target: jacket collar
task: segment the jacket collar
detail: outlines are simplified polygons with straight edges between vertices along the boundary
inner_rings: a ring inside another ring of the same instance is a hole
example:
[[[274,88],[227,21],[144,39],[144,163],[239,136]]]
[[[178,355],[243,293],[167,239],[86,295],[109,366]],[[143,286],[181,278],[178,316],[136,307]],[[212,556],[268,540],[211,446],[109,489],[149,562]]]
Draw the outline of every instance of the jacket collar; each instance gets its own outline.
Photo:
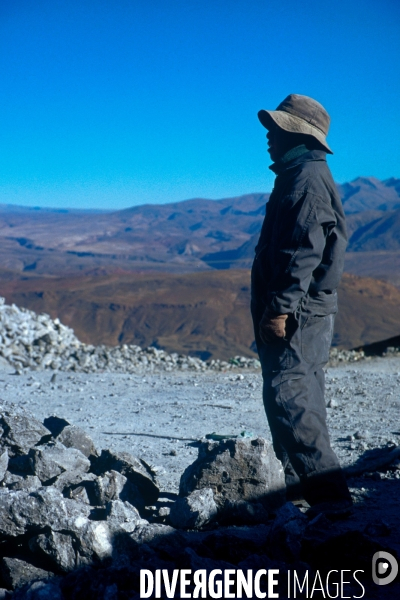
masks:
[[[277,175],[290,168],[292,168],[302,163],[312,161],[326,161],[326,152],[322,150],[309,150],[301,151],[301,149],[306,147],[299,146],[286,153],[282,159],[270,165],[269,169],[273,171]]]

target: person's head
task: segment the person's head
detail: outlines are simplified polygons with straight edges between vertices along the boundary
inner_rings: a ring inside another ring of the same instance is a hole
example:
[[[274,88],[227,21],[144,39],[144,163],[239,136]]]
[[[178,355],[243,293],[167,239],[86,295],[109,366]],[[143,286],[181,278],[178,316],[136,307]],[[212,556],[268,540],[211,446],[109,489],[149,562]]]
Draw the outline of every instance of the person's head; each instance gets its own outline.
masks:
[[[304,143],[308,149],[319,148],[329,153],[333,153],[326,141],[326,136],[328,132],[330,121],[330,117],[322,105],[310,97],[295,94],[291,94],[281,102],[275,111],[259,110],[258,117],[261,123],[268,131],[269,150],[272,160],[278,160],[290,149]]]
[[[318,149],[326,151],[326,149],[313,137],[309,135],[288,132],[274,124],[271,124],[266,135],[268,142],[268,151],[273,162],[277,162],[281,158],[290,150],[298,146],[303,145],[309,150]]]

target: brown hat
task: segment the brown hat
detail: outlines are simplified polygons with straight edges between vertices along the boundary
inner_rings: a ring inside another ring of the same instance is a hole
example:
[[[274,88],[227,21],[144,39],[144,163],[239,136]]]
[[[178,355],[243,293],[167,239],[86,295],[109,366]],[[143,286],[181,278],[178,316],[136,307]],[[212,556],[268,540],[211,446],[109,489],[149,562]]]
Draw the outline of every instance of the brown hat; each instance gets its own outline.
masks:
[[[272,123],[288,132],[310,135],[318,140],[328,153],[333,154],[326,141],[326,137],[328,132],[330,121],[330,117],[322,105],[310,97],[296,94],[289,94],[279,105],[275,111],[259,110],[258,117],[263,126],[270,130]]]

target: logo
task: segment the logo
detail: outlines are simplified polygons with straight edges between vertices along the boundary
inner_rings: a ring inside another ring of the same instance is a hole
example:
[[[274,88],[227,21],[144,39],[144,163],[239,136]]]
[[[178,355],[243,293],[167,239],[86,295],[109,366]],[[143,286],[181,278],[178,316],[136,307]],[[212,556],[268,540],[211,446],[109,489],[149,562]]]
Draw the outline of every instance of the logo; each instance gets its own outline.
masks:
[[[384,551],[380,551],[375,553],[372,559],[372,574],[373,582],[378,585],[387,585],[394,581],[398,573],[398,563],[394,556],[387,552]]]

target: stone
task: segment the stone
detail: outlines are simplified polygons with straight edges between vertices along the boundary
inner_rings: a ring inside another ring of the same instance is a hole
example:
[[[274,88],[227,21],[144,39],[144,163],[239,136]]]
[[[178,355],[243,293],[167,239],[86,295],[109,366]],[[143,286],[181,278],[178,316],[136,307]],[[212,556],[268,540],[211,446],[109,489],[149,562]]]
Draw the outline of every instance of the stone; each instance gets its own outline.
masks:
[[[52,568],[58,568],[64,571],[71,571],[76,565],[76,556],[71,535],[51,531],[46,533],[40,534],[30,539],[28,544],[30,549],[35,555],[39,555],[48,560]]]
[[[151,544],[159,542],[162,538],[167,538],[174,535],[176,531],[173,527],[166,525],[155,523],[148,523],[143,525],[138,525],[135,530],[132,534],[131,537],[133,541],[140,545],[145,544]]]
[[[98,478],[92,473],[81,473],[73,479],[68,471],[57,478],[53,485],[62,492],[64,497],[83,502],[92,506],[97,506],[97,499],[95,493],[95,480]]]
[[[2,452],[0,452],[0,481],[1,483],[4,479],[5,475],[7,471],[9,461],[9,457],[8,453],[7,448]]]
[[[41,569],[21,559],[15,558],[4,557],[0,564],[0,573],[2,580],[7,587],[13,589],[13,590],[33,581],[38,580],[45,580],[55,575],[54,573]]]
[[[61,432],[57,437],[57,438],[65,447],[78,449],[88,458],[91,456],[98,456],[98,452],[93,441],[85,431],[79,427],[71,425],[67,425]]]
[[[112,535],[109,527],[106,522],[86,520],[79,529],[78,536],[78,549],[77,564],[87,564],[91,562],[95,559],[101,560],[112,555]]]
[[[86,504],[91,505],[91,502],[86,487],[82,485],[78,485],[73,487],[67,488],[66,497],[70,498],[70,499],[85,503]]]
[[[115,500],[108,503],[106,512],[107,516],[107,524],[111,532],[115,532],[124,531],[131,534],[136,528],[138,526],[142,526],[147,524],[147,521],[141,519],[140,515],[137,509],[128,502],[124,502],[120,500]]]
[[[286,496],[284,473],[282,465],[276,457],[271,444],[262,438],[253,439],[245,438],[241,439],[227,439],[215,442],[207,441],[201,443],[197,460],[186,469],[182,475],[180,481],[179,496],[186,496],[196,489],[212,488],[214,499],[219,510],[223,508],[226,502],[237,502],[242,501],[261,502],[265,508],[269,510],[277,508],[285,502]]]
[[[142,496],[135,485],[134,485],[123,475],[117,471],[112,470],[98,477],[94,480],[94,496],[96,501],[96,505],[100,506],[104,506],[110,501],[119,499],[129,502],[140,509],[144,509],[144,502]]]
[[[126,452],[115,452],[108,450],[102,450],[100,457],[92,462],[92,471],[100,476],[105,474],[108,471],[117,471],[123,475],[136,487],[142,498],[145,506],[153,504],[157,501],[159,494],[159,490],[154,473],[150,466],[143,460],[135,457]]]
[[[79,450],[72,448],[65,448],[60,442],[53,442],[30,450],[28,455],[33,472],[44,484],[65,472],[76,473],[86,473],[90,468],[90,462]]]
[[[23,476],[21,475],[11,473],[8,471],[5,475],[3,481],[3,485],[6,486],[9,490],[13,490],[15,491],[19,490],[32,491],[36,490],[40,488],[42,484],[38,477],[30,475]]]
[[[1,434],[0,441],[0,446],[7,448],[10,456],[27,454],[30,448],[41,442],[43,438],[47,438],[52,435],[49,430],[30,414],[19,407],[12,405],[1,411],[0,420],[0,430]]]
[[[268,538],[268,544],[275,558],[279,560],[295,560],[299,558],[301,552],[303,535],[309,521],[305,515],[295,506],[290,502],[288,502],[278,510]]]
[[[85,523],[90,514],[90,507],[84,504],[63,497],[59,491],[52,487],[42,487],[36,491],[29,493],[25,491],[10,491],[6,488],[0,490],[0,537],[13,538],[46,528],[61,532],[79,532],[83,521]]]
[[[204,488],[194,491],[186,497],[178,498],[176,502],[172,505],[170,513],[170,522],[172,526],[181,529],[198,529],[211,522],[217,515],[217,508],[211,488]]]

